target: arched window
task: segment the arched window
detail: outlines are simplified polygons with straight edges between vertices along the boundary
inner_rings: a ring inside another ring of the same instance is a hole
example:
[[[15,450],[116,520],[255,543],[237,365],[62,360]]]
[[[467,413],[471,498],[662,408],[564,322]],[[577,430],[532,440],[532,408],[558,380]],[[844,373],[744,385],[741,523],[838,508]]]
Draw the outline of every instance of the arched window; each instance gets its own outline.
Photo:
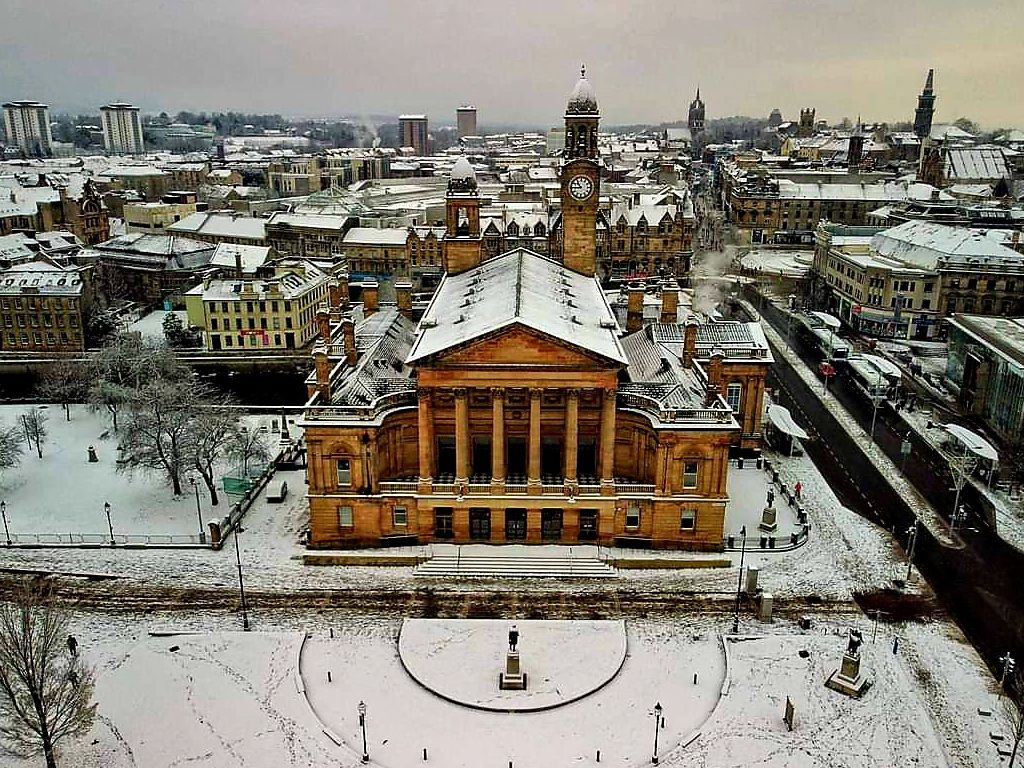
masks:
[[[506,233],[508,236],[515,237],[519,236],[519,226],[514,222],[512,222],[507,225]]]
[[[534,229],[534,235],[538,237],[542,237],[546,235],[546,229],[542,223],[537,223]]]

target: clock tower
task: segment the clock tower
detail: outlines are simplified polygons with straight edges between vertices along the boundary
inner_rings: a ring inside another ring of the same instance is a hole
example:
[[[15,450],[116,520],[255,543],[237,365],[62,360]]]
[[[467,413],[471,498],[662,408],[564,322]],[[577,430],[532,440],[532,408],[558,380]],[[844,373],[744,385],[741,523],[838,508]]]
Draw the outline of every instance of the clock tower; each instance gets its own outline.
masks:
[[[596,228],[599,197],[600,167],[598,161],[597,138],[599,112],[595,93],[586,77],[585,66],[568,102],[565,115],[565,139],[564,162],[561,170],[560,187],[563,239],[563,262],[566,267],[589,276],[596,273]]]

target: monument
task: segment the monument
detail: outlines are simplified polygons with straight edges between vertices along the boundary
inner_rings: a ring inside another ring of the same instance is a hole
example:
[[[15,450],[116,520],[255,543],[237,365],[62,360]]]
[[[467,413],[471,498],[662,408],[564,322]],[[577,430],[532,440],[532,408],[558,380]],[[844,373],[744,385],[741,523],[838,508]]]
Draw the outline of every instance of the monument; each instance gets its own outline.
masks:
[[[825,683],[826,687],[852,697],[860,698],[872,683],[861,671],[861,662],[860,647],[862,643],[862,637],[859,630],[849,628],[848,648],[843,656],[840,668],[831,674]]]
[[[762,518],[759,524],[759,529],[764,532],[769,533],[775,533],[778,527],[777,522],[777,509],[773,506],[766,506],[762,512]]]
[[[508,650],[506,656],[505,670],[499,674],[499,690],[527,690],[527,675],[521,668],[518,646],[519,632],[514,623],[508,632]]]

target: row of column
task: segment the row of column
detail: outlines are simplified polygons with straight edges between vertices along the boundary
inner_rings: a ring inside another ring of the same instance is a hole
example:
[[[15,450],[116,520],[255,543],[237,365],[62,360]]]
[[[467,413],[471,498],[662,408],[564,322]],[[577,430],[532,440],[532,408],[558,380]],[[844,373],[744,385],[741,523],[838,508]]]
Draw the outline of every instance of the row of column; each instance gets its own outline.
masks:
[[[435,467],[435,450],[433,390],[422,387],[418,392],[419,473],[421,483],[431,482]],[[602,389],[599,450],[599,471],[602,484],[612,484],[614,479],[614,450],[616,389]],[[456,388],[454,392],[455,416],[456,483],[467,483],[470,473],[471,444],[468,394],[466,388]],[[504,483],[506,477],[505,438],[505,389],[500,387],[491,388],[492,406],[492,433],[491,438],[492,484]],[[565,416],[564,477],[567,483],[576,483],[577,477],[579,422],[579,389],[565,389]],[[539,484],[541,479],[541,410],[544,388],[530,388],[528,458],[527,474],[529,484]]]

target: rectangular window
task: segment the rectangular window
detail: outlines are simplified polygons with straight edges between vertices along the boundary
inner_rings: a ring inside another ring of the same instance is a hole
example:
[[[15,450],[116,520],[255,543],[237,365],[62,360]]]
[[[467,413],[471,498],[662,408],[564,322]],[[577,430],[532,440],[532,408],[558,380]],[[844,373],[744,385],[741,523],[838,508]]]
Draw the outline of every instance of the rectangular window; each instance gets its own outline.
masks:
[[[739,413],[742,391],[742,384],[738,383],[730,383],[727,388],[727,393],[726,398],[727,402],[734,413]]]
[[[405,527],[407,524],[407,509],[404,507],[395,507],[393,510],[393,526],[398,527]]]
[[[625,522],[625,527],[628,529],[638,528],[640,524],[640,508],[637,506],[629,506],[626,511]]]
[[[452,508],[439,508],[435,508],[435,523],[434,536],[438,539],[450,539],[454,537],[453,522],[453,512]]]
[[[338,486],[351,486],[351,463],[349,459],[337,459],[337,482]]]
[[[339,526],[345,528],[345,527],[350,528],[354,526],[353,513],[353,508],[350,506],[339,506],[338,516]]]
[[[696,488],[698,483],[698,461],[685,461],[683,467],[683,488]]]
[[[680,519],[680,530],[694,530],[697,512],[693,509],[682,509]]]

